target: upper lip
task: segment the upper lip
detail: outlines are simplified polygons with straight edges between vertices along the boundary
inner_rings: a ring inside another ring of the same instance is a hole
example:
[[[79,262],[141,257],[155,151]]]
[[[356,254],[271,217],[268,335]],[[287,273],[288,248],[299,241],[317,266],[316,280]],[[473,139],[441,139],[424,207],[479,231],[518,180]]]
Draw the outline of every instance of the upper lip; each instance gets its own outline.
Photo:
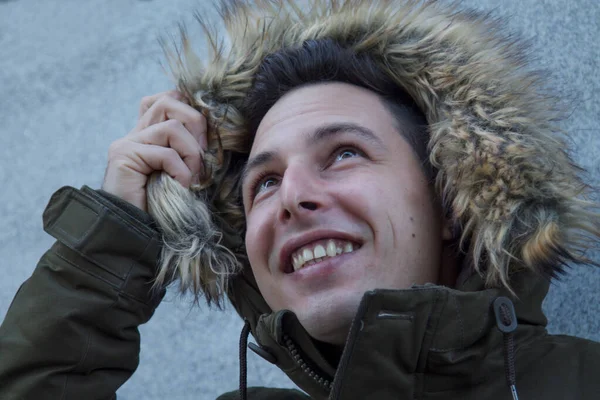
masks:
[[[356,243],[361,244],[357,238],[349,233],[331,230],[319,230],[306,233],[295,237],[285,242],[280,251],[279,256],[279,270],[282,272],[292,272],[291,267],[291,257],[292,253],[303,246],[315,241],[325,239],[338,239],[350,241]]]

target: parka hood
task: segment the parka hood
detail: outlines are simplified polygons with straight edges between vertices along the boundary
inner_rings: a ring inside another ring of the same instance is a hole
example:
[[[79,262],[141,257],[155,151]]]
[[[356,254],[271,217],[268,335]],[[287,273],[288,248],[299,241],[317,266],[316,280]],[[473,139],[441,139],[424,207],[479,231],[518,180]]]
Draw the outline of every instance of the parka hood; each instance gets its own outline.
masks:
[[[512,277],[520,270],[551,278],[561,273],[565,265],[572,262],[589,262],[584,254],[591,241],[600,236],[600,225],[596,205],[586,199],[588,189],[579,176],[581,172],[567,155],[566,136],[557,125],[558,103],[546,90],[541,76],[527,68],[525,47],[504,31],[501,21],[445,3],[430,1],[312,1],[309,6],[293,1],[259,1],[221,1],[219,11],[225,31],[222,35],[205,19],[198,17],[207,38],[207,54],[197,55],[184,29],[181,47],[167,53],[179,90],[186,94],[192,105],[203,111],[209,126],[209,149],[205,158],[211,174],[201,187],[210,195],[203,197],[221,233],[217,236],[243,267],[228,285],[227,294],[240,315],[249,322],[255,338],[260,317],[272,313],[259,291],[246,260],[243,245],[244,216],[236,188],[240,168],[249,153],[252,135],[244,118],[245,101],[254,84],[254,77],[266,57],[284,48],[300,47],[308,40],[333,40],[342,47],[370,57],[393,82],[410,95],[423,112],[428,122],[430,161],[436,170],[435,187],[460,237],[466,268],[481,276],[482,288],[512,288]],[[200,289],[214,294],[218,276],[210,264],[200,275]]]
[[[436,190],[450,212],[471,269],[479,273],[488,287],[511,287],[511,274],[526,269],[554,278],[568,262],[592,262],[583,256],[591,241],[600,235],[600,225],[596,205],[586,199],[588,189],[579,176],[581,172],[568,157],[565,134],[556,125],[557,103],[547,92],[539,75],[527,68],[525,48],[502,30],[501,21],[452,5],[431,1],[312,1],[309,6],[293,1],[259,1],[221,1],[219,11],[226,32],[222,35],[205,19],[198,17],[207,38],[207,54],[197,55],[184,29],[182,47],[166,51],[179,88],[207,117],[209,125],[209,150],[205,158],[211,173],[203,187],[212,195],[207,202],[222,233],[223,242],[245,265],[245,252],[242,247],[243,211],[235,194],[235,174],[250,149],[252,135],[243,116],[244,101],[253,85],[253,78],[265,57],[284,48],[301,46],[307,40],[330,39],[355,52],[369,55],[394,82],[411,96],[426,116],[429,126],[430,161],[436,169]],[[210,273],[201,286],[211,287]],[[253,282],[249,268],[243,268],[249,280]]]
[[[430,160],[436,171],[435,187],[460,237],[467,269],[478,276],[479,288],[499,288],[513,294],[513,276],[556,277],[568,263],[592,262],[585,257],[585,251],[600,235],[600,224],[597,205],[587,199],[589,188],[581,181],[581,171],[567,155],[566,135],[557,125],[558,103],[545,88],[542,76],[527,67],[526,47],[503,30],[503,22],[473,11],[466,11],[453,4],[432,1],[314,0],[308,6],[297,1],[221,1],[219,11],[224,28],[222,35],[205,17],[197,16],[207,38],[206,54],[195,54],[189,35],[182,29],[182,46],[167,49],[167,56],[179,89],[208,119],[209,148],[204,158],[210,173],[201,186],[204,195],[198,198],[209,209],[220,232],[216,239],[243,266],[227,287],[227,295],[241,316],[248,321],[255,337],[265,337],[265,322],[259,328],[259,319],[265,321],[275,318],[259,291],[246,259],[243,247],[244,216],[237,190],[240,167],[247,158],[253,136],[244,117],[244,102],[253,87],[254,77],[265,58],[281,49],[299,47],[308,40],[333,40],[342,47],[372,58],[396,85],[410,95],[426,117],[428,124]],[[220,254],[212,254],[193,288],[204,291],[209,300],[219,291],[214,288],[219,278],[213,267]]]

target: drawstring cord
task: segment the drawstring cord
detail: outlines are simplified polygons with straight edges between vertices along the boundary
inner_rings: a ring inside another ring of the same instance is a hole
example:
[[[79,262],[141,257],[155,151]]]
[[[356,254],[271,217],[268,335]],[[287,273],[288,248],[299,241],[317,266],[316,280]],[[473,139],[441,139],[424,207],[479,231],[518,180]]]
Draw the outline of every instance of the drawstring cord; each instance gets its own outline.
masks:
[[[240,400],[247,400],[247,351],[248,337],[250,333],[250,323],[245,319],[245,323],[240,335],[239,352],[239,364],[240,368],[239,389],[239,394]]]
[[[515,357],[514,332],[517,327],[517,320],[516,315],[512,301],[505,297],[499,297],[494,302],[494,310],[496,318],[496,322],[499,330],[503,333],[503,340],[504,344],[503,348],[505,369],[507,384],[509,386],[513,400],[519,400],[516,385]]]

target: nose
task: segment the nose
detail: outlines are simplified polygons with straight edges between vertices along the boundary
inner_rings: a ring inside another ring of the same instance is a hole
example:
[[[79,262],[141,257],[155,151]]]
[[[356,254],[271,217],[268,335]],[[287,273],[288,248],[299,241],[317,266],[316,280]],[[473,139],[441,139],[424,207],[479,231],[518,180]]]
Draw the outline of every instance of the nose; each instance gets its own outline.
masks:
[[[299,164],[295,165],[288,165],[279,188],[281,207],[280,205],[279,220],[286,221],[295,218],[300,218],[303,216],[308,216],[323,207],[324,203],[323,188],[319,188],[317,172],[312,168],[304,164]]]

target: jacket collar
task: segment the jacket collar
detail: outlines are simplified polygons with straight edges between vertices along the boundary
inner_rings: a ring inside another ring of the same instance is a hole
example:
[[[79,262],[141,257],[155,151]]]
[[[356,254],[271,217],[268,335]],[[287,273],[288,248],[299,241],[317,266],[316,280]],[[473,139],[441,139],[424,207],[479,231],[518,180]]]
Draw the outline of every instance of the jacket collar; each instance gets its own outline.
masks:
[[[388,399],[414,395],[414,391],[443,391],[472,385],[494,373],[503,378],[502,347],[502,333],[497,329],[492,304],[495,299],[501,296],[510,297],[514,304],[519,326],[516,339],[521,340],[544,333],[547,321],[540,307],[549,287],[548,281],[525,272],[515,279],[515,296],[502,289],[483,289],[483,283],[478,275],[472,275],[456,289],[429,284],[404,290],[376,290],[365,293],[354,320],[338,368],[329,364],[293,313],[286,310],[260,316],[255,331],[257,342],[277,359],[277,365],[300,387],[316,399],[365,398],[372,396],[378,390],[376,399]]]

